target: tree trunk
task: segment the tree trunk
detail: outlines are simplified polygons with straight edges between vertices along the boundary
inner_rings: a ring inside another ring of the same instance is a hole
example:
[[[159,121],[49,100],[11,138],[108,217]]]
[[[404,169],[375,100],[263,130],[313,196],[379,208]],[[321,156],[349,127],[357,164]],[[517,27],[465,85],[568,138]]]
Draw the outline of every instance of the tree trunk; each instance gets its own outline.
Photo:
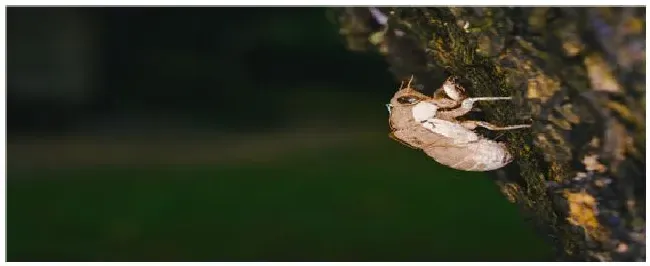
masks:
[[[533,129],[508,132],[499,140],[506,142],[517,160],[508,167],[491,173],[506,196],[521,207],[522,213],[533,221],[542,236],[546,237],[556,249],[558,261],[645,261],[645,7],[607,8],[481,8],[477,7],[445,8],[406,7],[402,8],[345,8],[333,8],[350,50],[379,52],[385,57],[398,81],[408,79],[412,74],[423,92],[430,93],[439,87],[447,75],[457,75],[466,83],[471,96],[514,96],[517,108],[496,108],[498,103],[480,105],[487,120],[507,124],[532,119]]]

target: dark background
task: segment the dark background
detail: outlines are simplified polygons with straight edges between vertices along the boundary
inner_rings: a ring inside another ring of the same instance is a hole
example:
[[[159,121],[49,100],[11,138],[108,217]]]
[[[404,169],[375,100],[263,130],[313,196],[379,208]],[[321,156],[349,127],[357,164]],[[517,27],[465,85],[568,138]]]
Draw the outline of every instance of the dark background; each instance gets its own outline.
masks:
[[[297,260],[316,261],[511,261],[550,260],[550,248],[544,244],[486,175],[446,169],[417,150],[407,148],[388,138],[387,112],[384,106],[399,84],[388,72],[388,66],[379,55],[347,52],[326,8],[15,8],[7,9],[8,176],[7,181],[7,258],[11,261],[121,261],[125,260],[184,261],[293,261]]]

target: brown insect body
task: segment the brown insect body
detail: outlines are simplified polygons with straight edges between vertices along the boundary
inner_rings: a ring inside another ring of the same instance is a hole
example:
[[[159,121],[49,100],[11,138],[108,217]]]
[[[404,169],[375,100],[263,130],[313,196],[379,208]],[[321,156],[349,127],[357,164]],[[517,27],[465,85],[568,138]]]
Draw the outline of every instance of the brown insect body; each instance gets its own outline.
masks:
[[[530,125],[519,125],[504,127],[498,127],[482,121],[458,121],[454,118],[463,115],[471,110],[475,101],[484,100],[506,100],[510,97],[496,97],[468,98],[463,88],[456,84],[454,78],[450,78],[434,93],[435,97],[430,97],[410,88],[410,81],[406,88],[400,88],[395,94],[388,105],[390,113],[389,120],[391,131],[390,136],[409,147],[422,150],[436,161],[455,169],[467,171],[488,171],[500,168],[511,162],[513,158],[504,144],[480,136],[473,131],[478,125],[493,130],[505,130],[528,127]]]

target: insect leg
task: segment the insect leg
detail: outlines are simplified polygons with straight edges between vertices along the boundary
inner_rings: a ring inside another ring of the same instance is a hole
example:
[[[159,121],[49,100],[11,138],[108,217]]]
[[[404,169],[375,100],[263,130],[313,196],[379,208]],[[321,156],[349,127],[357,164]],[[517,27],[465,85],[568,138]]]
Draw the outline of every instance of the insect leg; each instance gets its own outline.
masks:
[[[466,100],[481,101],[488,101],[505,100],[510,100],[513,98],[511,97],[476,97],[474,98],[469,98]]]
[[[471,98],[464,99],[461,103],[459,107],[449,111],[440,111],[441,116],[457,117],[461,116],[466,114],[474,109],[474,103],[477,101],[486,101],[507,100],[511,100],[513,97],[477,97]]]
[[[470,109],[471,109],[476,101],[487,101],[506,100],[510,100],[513,98],[511,97],[476,97],[474,98],[468,98],[462,101],[461,106],[461,108]]]
[[[464,121],[461,123],[463,127],[472,130],[479,126],[487,129],[495,131],[506,130],[511,130],[515,129],[528,128],[532,126],[529,124],[524,124],[505,126],[502,127],[494,125],[490,123],[482,121],[477,121],[467,120],[469,121]]]

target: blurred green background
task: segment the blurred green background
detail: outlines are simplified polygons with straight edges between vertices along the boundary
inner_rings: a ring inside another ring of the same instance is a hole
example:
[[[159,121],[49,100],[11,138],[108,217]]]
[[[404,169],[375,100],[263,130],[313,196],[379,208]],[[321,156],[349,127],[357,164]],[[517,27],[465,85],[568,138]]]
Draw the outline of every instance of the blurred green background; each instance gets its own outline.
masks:
[[[534,261],[551,260],[552,253],[485,174],[455,171],[441,166],[418,151],[411,150],[388,138],[386,104],[399,83],[388,73],[388,66],[378,55],[348,52],[324,8],[10,8],[7,14],[8,105],[7,254],[8,261]]]

